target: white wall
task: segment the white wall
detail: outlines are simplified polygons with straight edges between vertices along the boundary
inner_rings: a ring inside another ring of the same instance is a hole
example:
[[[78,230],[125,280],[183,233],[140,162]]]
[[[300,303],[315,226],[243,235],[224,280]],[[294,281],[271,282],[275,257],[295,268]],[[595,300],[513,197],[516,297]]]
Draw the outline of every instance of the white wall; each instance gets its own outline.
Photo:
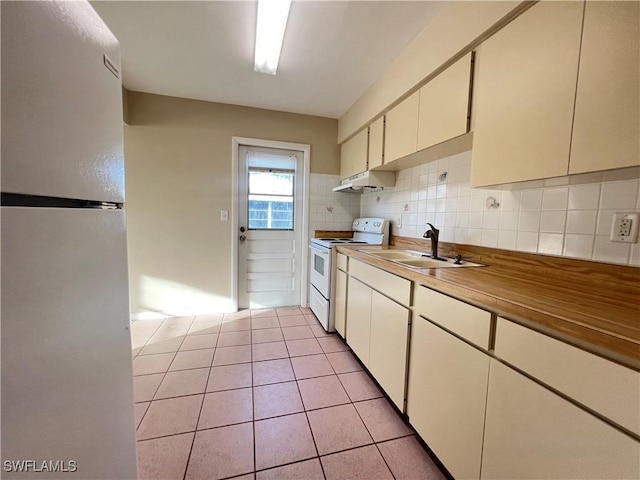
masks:
[[[640,248],[636,245],[609,242],[613,212],[640,212],[640,186],[637,169],[573,176],[521,184],[513,191],[474,189],[469,187],[471,152],[464,153],[398,172],[396,187],[362,195],[360,216],[380,216],[392,221],[392,233],[396,235],[421,238],[428,221],[441,230],[441,241],[555,255],[622,264],[640,265]],[[487,208],[487,197],[494,197],[499,204],[500,208]],[[440,180],[438,176],[447,171],[446,180]],[[398,227],[397,220],[402,216],[402,226]]]

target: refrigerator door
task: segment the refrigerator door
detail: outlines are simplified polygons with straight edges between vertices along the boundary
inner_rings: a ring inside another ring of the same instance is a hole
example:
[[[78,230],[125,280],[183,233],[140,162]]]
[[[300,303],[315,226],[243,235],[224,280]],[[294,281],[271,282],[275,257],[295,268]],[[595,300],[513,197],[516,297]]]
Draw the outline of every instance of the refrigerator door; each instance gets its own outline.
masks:
[[[125,216],[124,210],[69,209],[1,207],[1,317],[1,405],[3,478],[57,478],[73,476],[80,478],[136,479],[136,454],[131,349],[129,318]],[[7,473],[5,461],[27,460],[46,461],[76,462],[77,473]]]
[[[1,126],[2,143],[1,192],[123,203],[124,199],[123,128],[121,80],[105,65],[104,54],[118,71],[120,67],[119,44],[88,2],[2,2],[1,31],[2,93]]]

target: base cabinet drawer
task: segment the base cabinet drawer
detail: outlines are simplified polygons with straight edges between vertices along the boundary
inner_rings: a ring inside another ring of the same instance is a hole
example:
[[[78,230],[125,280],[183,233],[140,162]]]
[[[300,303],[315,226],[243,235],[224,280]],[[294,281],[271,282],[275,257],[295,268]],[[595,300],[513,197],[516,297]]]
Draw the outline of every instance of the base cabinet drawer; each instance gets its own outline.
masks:
[[[500,317],[497,322],[495,346],[495,356],[517,368],[638,435],[640,435],[640,373],[525,327]]]
[[[486,479],[592,479],[640,479],[640,443],[580,408],[501,363],[492,359],[490,372],[481,478]]]
[[[356,260],[351,259],[349,263],[349,274],[357,278],[373,288],[403,305],[410,306],[411,285],[411,281],[378,268]]]
[[[454,333],[483,349],[489,349],[489,342],[491,318],[491,313],[416,283],[414,290],[414,297],[415,313],[424,317]]]
[[[479,478],[481,464],[489,363],[489,356],[467,344],[428,321],[421,318],[415,318],[412,325],[407,402],[409,421],[454,477],[462,479]]]

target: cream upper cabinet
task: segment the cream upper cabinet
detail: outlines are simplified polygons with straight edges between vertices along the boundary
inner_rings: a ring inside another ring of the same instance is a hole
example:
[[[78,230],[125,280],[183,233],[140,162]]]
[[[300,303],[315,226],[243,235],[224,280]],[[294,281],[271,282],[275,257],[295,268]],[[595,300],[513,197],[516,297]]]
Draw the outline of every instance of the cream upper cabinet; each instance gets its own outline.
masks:
[[[341,147],[341,170],[340,175],[342,179],[347,178],[353,175],[363,172],[367,170],[368,144],[368,127],[363,130],[347,141]]]
[[[369,139],[368,162],[368,168],[371,169],[383,165],[384,129],[384,116],[382,116],[369,125]]]
[[[469,53],[422,87],[419,92],[419,106],[418,137],[417,150],[432,146],[468,132],[468,123],[472,59],[473,54]]]
[[[640,165],[640,3],[636,1],[618,1],[612,2],[590,1],[586,3],[578,79],[572,144],[569,170],[570,174]]]
[[[412,322],[410,364],[407,399],[407,412],[412,425],[455,478],[466,479],[479,478],[482,453],[487,386],[490,360],[488,355],[469,345],[419,316]]]
[[[492,358],[490,369],[481,478],[486,479],[579,478],[586,479],[640,478],[640,443],[636,440],[600,420],[596,417]]]
[[[474,123],[471,183],[474,187],[567,175],[568,167],[584,4],[580,2],[539,2],[479,46],[476,58],[477,82]]]
[[[416,92],[386,113],[386,118],[384,148],[384,158],[386,164],[417,151],[418,124],[419,108],[419,92]]]

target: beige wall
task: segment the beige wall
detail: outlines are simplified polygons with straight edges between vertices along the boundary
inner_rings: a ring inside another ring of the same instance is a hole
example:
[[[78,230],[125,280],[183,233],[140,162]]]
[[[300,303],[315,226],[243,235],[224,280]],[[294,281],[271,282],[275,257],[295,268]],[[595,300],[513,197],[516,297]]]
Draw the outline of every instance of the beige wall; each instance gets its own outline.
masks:
[[[398,100],[425,80],[453,57],[468,50],[470,46],[478,41],[484,34],[498,23],[502,23],[513,11],[521,7],[522,1],[463,1],[459,2],[448,2],[422,31],[389,66],[376,82],[360,97],[339,120],[339,143],[343,141],[387,109]]]
[[[127,92],[128,123],[125,128],[126,199],[131,300],[131,310],[134,315],[157,312],[175,315],[202,314],[229,310],[231,290],[231,221],[220,222],[220,209],[231,210],[231,136],[239,136],[311,144],[311,173],[335,174],[339,173],[339,149],[336,145],[338,120],[132,92]]]

